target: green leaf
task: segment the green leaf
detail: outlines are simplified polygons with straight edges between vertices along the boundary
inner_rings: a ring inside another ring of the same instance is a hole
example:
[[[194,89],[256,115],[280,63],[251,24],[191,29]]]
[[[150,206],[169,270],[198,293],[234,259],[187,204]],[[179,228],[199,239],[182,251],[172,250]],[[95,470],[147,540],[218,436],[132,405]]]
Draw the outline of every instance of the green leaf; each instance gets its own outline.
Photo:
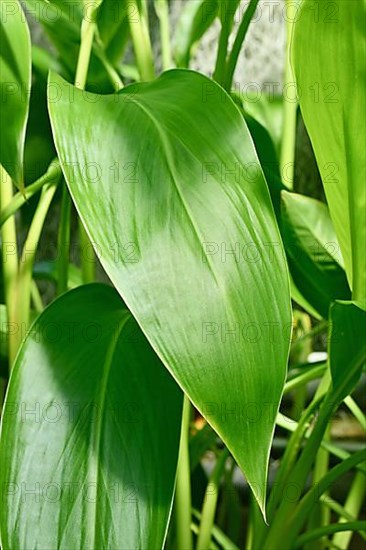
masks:
[[[331,326],[329,342],[329,360],[333,386],[333,390],[340,402],[351,393],[359,380],[362,372],[362,368],[366,361],[366,342],[365,338],[366,330],[366,313],[352,302],[337,302],[331,305],[330,314]]]
[[[80,36],[83,14],[88,18],[94,17],[94,12],[101,0],[96,0],[84,3],[83,0],[76,0],[72,3],[65,0],[24,0],[26,7],[31,14],[35,14],[37,20],[44,28],[50,40],[55,47],[59,55],[59,60],[64,69],[64,74],[70,79],[74,80],[80,45]],[[98,8],[97,17],[98,32],[93,46],[88,74],[87,89],[92,89],[100,92],[111,91],[113,88],[100,56],[105,55],[114,66],[120,60],[129,36],[129,27],[126,15],[126,3],[121,0],[104,0]],[[53,90],[55,97],[57,97],[58,90]],[[53,69],[51,64],[48,69]],[[47,62],[44,57],[43,62]]]
[[[31,51],[29,30],[20,3],[16,0],[8,0],[1,4],[0,36],[1,42],[0,67],[0,81],[1,89],[0,112],[1,125],[0,138],[0,162],[20,189],[24,189],[23,174],[23,160],[25,136],[29,105],[29,98],[31,82]]]
[[[212,24],[219,12],[219,2],[216,0],[186,0],[179,18],[174,35],[174,56],[177,66],[182,67],[188,67],[191,55],[191,50],[195,43],[199,41],[204,34]]]
[[[49,109],[57,151],[75,204],[106,271],[158,354],[196,406],[224,440],[245,473],[260,504],[264,506],[268,458],[276,415],[284,383],[289,343],[285,327],[291,323],[288,275],[268,190],[245,122],[229,96],[214,82],[192,71],[174,70],[165,73],[155,82],[132,85],[115,95],[89,97],[87,102],[83,94],[53,74],[50,81],[67,91],[58,102],[50,102]]]
[[[282,207],[281,230],[289,263],[290,270],[295,284],[304,297],[324,319],[328,317],[330,304],[337,299],[350,299],[350,293],[345,272],[344,273],[342,254],[334,230],[327,206],[319,201],[299,194],[282,191]]]
[[[336,0],[331,3],[303,0],[295,27],[293,46],[294,69],[299,90],[300,105],[304,120],[311,139],[324,186],[331,215],[344,259],[346,272],[352,291],[352,296],[365,310],[366,304],[366,186],[366,165],[364,161],[364,154],[366,139],[366,127],[363,116],[366,111],[365,89],[366,85],[366,39],[364,29],[366,6],[365,1],[353,0]]]
[[[266,128],[260,124],[257,120],[243,110],[243,114],[249,130],[252,136],[258,157],[267,182],[277,220],[279,221],[281,209],[281,191],[287,189],[282,182],[278,160],[274,145],[270,135]]]
[[[0,515],[3,548],[96,548],[101,549],[162,548],[171,508],[179,444],[182,397],[178,387],[162,365],[114,289],[94,283],[69,292],[52,303],[36,321],[21,349],[11,376],[2,423],[0,457],[1,483],[3,498]]]

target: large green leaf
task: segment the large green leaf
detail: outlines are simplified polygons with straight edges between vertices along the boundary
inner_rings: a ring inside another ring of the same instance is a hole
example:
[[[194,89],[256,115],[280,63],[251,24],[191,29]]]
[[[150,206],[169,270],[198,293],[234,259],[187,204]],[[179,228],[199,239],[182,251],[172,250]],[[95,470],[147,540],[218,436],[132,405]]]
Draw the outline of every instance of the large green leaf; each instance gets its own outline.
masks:
[[[353,299],[366,308],[366,166],[365,159],[366,125],[364,115],[366,111],[365,89],[366,85],[366,38],[364,25],[366,13],[366,4],[364,0],[337,0],[332,3],[303,0],[296,24],[293,45],[294,70],[299,88],[300,105],[304,120],[311,139],[322,178],[331,215],[345,262],[345,268],[353,293]]]
[[[333,386],[333,390],[340,401],[352,392],[358,381],[362,372],[362,368],[366,362],[366,313],[351,302],[339,302],[332,304],[330,311],[331,328],[329,342],[329,360]]]
[[[2,545],[4,550],[20,548],[103,549],[162,548],[171,508],[179,443],[182,398],[179,388],[160,362],[116,292],[109,286],[94,284],[71,291],[52,303],[36,321],[20,351],[10,381],[2,422],[0,457],[0,472],[3,501],[0,513]]]
[[[23,178],[23,158],[26,127],[28,115],[31,78],[31,51],[29,30],[20,3],[16,0],[8,0],[0,5],[0,37],[1,43],[0,66],[0,82],[1,88],[0,111],[1,126],[0,135],[0,162],[21,189],[24,185]]]
[[[330,304],[337,299],[350,299],[350,291],[343,265],[343,259],[327,206],[319,201],[299,194],[282,191],[282,206],[281,229],[291,272],[294,282],[304,297],[324,318],[328,318]]]
[[[269,194],[247,127],[237,107],[218,85],[196,72],[174,70],[163,74],[157,81],[127,87],[121,94],[85,98],[83,93],[69,86],[55,74],[50,81],[66,90],[61,99],[49,105],[56,148],[74,201],[92,241],[100,252],[101,262],[158,354],[197,407],[221,436],[244,471],[258,500],[263,507],[268,458],[276,414],[283,388],[289,344],[287,327],[291,324],[288,276]]]

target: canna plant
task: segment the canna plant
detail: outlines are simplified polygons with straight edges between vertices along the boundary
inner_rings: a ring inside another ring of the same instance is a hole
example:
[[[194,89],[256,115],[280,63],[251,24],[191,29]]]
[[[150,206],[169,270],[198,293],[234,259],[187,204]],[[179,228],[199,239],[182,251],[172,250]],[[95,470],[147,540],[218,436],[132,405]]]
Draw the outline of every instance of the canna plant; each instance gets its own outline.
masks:
[[[297,108],[291,102],[282,101],[282,136],[278,144],[272,129],[233,87],[234,72],[251,20],[261,6],[251,0],[243,12],[239,1],[186,1],[172,43],[168,2],[24,0],[24,6],[44,28],[56,55],[33,44],[19,0],[1,0],[1,205],[0,216],[2,273],[1,315],[2,417],[0,444],[1,509],[0,528],[2,549],[211,549],[348,548],[353,535],[366,540],[366,523],[359,518],[366,486],[365,451],[341,447],[332,438],[331,423],[337,411],[346,409],[363,430],[366,418],[355,396],[366,360],[365,240],[365,74],[364,2],[354,0],[329,2],[301,1],[288,25],[287,83],[296,78],[300,111],[311,140],[328,204],[293,192]],[[211,78],[188,68],[196,45],[216,19],[220,25],[216,63]],[[57,213],[57,259],[39,262],[36,257],[51,208]],[[240,469],[251,492],[249,512],[235,498],[234,473]],[[314,363],[308,358],[318,333],[327,335],[327,359]],[[268,474],[279,433],[287,437],[273,484]],[[151,33],[152,10],[158,22],[162,65],[153,54]],[[353,474],[342,502],[333,495],[333,486],[348,473]],[[55,291],[48,306],[37,282],[52,279]],[[76,217],[79,263],[70,256]],[[202,467],[207,454],[214,459],[209,475]],[[317,381],[316,393],[309,398],[306,390],[310,381]],[[298,339],[291,334],[298,327],[305,329]],[[291,395],[293,409],[286,410],[286,397]]]

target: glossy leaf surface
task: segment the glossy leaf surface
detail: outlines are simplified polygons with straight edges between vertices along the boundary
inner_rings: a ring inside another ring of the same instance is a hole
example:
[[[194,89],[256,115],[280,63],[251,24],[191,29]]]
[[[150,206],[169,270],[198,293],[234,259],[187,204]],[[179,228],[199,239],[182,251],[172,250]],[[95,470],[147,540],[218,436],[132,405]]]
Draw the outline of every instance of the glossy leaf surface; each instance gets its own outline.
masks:
[[[1,15],[0,28],[1,45],[0,62],[0,82],[1,88],[0,111],[1,126],[0,137],[0,162],[20,189],[24,186],[23,177],[23,161],[25,134],[28,115],[31,78],[31,51],[29,30],[20,3],[16,0],[8,0],[1,3],[0,10]]]
[[[366,110],[366,38],[364,25],[366,13],[365,1],[353,0],[337,0],[331,3],[303,0],[296,22],[293,44],[293,62],[297,83],[299,87],[300,105],[304,120],[311,139],[324,186],[330,212],[343,255],[347,274],[353,293],[353,299],[366,308],[366,165],[365,160],[366,126],[364,114]]]
[[[182,399],[180,389],[160,362],[115,290],[104,285],[93,284],[71,291],[53,302],[36,321],[20,351],[10,381],[2,423],[0,458],[3,504],[0,511],[2,543],[4,549],[15,548],[96,548],[101,549],[162,548],[172,501],[179,442]]]
[[[327,206],[319,201],[303,195],[282,191],[282,206],[281,229],[290,268],[295,284],[306,299],[324,318],[328,317],[330,304],[337,299],[350,299],[350,293],[345,272],[343,268],[343,259]]]
[[[52,74],[51,81],[66,90],[62,98],[49,106],[56,147],[73,199],[106,271],[162,360],[198,408],[222,437],[244,471],[259,502],[263,507],[268,458],[276,414],[284,382],[289,342],[286,328],[291,322],[288,278],[280,239],[267,187],[245,122],[235,105],[219,86],[197,72],[173,70],[163,74],[157,81],[127,87],[120,95],[90,96],[86,102],[84,94]]]

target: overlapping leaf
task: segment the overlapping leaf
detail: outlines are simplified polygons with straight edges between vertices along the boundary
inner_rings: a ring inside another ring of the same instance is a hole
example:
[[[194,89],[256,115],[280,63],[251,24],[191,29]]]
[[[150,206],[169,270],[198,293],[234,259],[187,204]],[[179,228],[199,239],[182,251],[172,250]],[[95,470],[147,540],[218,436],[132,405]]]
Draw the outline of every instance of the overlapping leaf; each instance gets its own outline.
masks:
[[[293,46],[294,71],[299,89],[300,105],[304,120],[311,139],[321,175],[331,215],[344,259],[347,276],[353,292],[353,299],[366,309],[366,170],[365,155],[366,127],[364,114],[366,110],[366,40],[364,25],[366,10],[366,2],[357,0],[337,0],[331,3],[302,0],[295,27]]]
[[[31,78],[31,51],[29,30],[19,0],[8,0],[0,4],[0,12],[1,16],[0,25],[1,50],[0,59],[0,82],[1,88],[0,111],[1,124],[0,137],[0,162],[14,180],[18,187],[22,188],[24,184],[23,179],[23,160],[26,126],[28,115]]]
[[[94,102],[86,101],[82,93],[52,74],[51,81],[66,91],[60,100],[49,104],[52,126],[58,154],[75,204],[106,271],[134,315],[156,351],[195,404],[225,441],[245,473],[259,502],[263,508],[269,450],[285,376],[291,319],[288,278],[280,239],[267,187],[245,122],[231,99],[214,83],[198,73],[175,70],[163,74],[157,81],[127,87],[120,95],[94,96]],[[72,91],[73,102],[67,98]]]
[[[327,206],[319,201],[299,194],[282,191],[282,209],[281,228],[290,268],[295,284],[317,312],[321,314],[324,318],[328,318],[330,304],[336,299],[350,299],[350,292],[343,266],[343,259]]]
[[[171,507],[179,444],[182,395],[177,385],[160,362],[116,292],[110,287],[94,284],[71,291],[52,303],[36,321],[19,353],[10,381],[2,422],[0,454],[0,470],[3,501],[0,513],[2,545],[4,549],[27,548],[97,548],[101,549],[162,548]]]
[[[352,392],[358,382],[362,372],[362,368],[366,362],[366,313],[352,302],[338,301],[332,305],[330,311],[331,329],[329,343],[329,360],[333,386],[333,390],[340,401]]]

